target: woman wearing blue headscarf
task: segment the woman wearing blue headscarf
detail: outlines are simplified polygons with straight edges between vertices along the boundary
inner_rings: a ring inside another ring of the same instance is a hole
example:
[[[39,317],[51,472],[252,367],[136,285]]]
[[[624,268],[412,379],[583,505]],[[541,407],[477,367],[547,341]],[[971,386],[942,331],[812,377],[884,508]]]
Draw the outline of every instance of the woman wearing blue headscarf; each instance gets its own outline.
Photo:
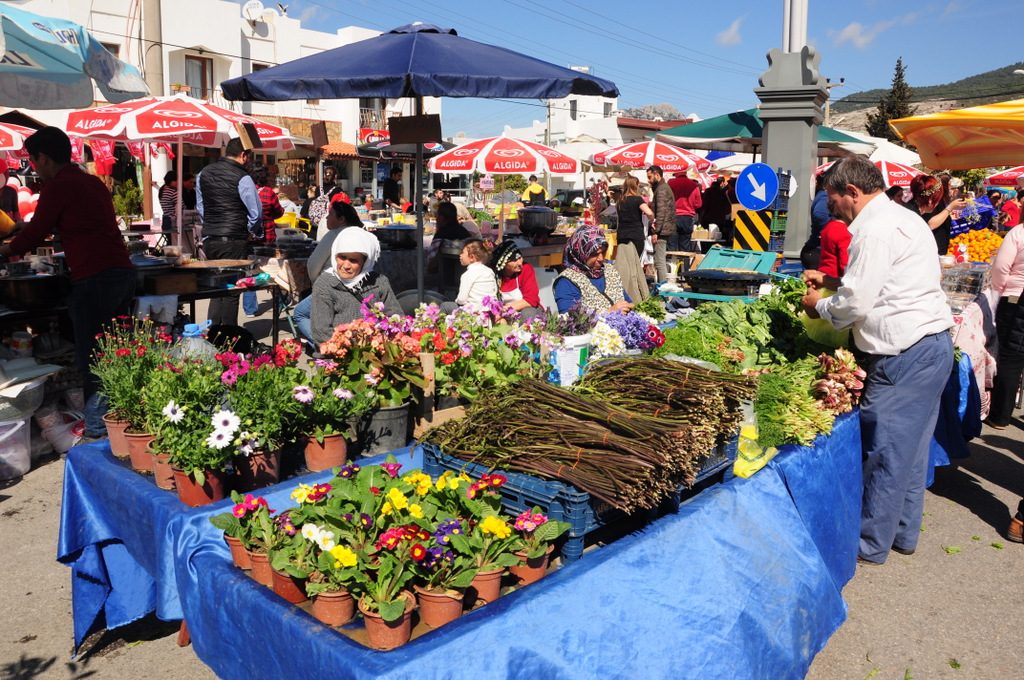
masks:
[[[599,226],[581,227],[569,237],[564,250],[563,262],[565,269],[554,281],[553,292],[559,313],[565,312],[577,304],[596,313],[631,310],[634,305],[623,289],[622,281],[617,270],[605,263],[604,254],[608,244]]]

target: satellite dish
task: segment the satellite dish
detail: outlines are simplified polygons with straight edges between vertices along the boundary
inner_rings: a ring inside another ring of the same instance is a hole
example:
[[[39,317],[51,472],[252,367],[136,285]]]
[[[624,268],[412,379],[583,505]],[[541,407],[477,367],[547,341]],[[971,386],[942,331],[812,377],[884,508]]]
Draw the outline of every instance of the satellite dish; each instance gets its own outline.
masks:
[[[242,14],[245,19],[251,22],[255,22],[260,20],[264,11],[264,5],[258,0],[250,0],[242,6]]]

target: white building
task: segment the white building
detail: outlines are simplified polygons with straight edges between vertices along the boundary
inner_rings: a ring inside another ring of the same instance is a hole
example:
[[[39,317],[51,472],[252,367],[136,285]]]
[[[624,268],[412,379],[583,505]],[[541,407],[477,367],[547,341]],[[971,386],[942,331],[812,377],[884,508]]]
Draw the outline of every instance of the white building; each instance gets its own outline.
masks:
[[[143,74],[153,95],[167,95],[180,92],[281,125],[299,138],[297,150],[264,160],[277,165],[282,184],[315,181],[310,175],[316,153],[311,144],[311,124],[325,121],[330,142],[357,145],[374,131],[386,130],[388,117],[413,114],[413,102],[409,99],[304,100],[281,102],[227,102],[218,89],[222,81],[378,35],[378,31],[349,25],[332,33],[303,29],[298,19],[283,14],[277,9],[253,1],[244,6],[224,0],[24,0],[13,3],[30,12],[67,19],[84,25],[119,58],[136,66]],[[369,188],[376,184],[374,164],[355,160],[335,161],[341,186],[351,192],[357,185]],[[186,148],[187,170],[195,172],[220,152],[202,148]],[[66,112],[28,112],[34,117],[59,126],[66,120]],[[424,113],[440,113],[440,99],[428,98],[424,100]],[[160,178],[170,166],[165,159],[153,163],[153,177]],[[404,173],[403,180],[410,183],[410,173]],[[103,103],[97,90],[97,104]]]
[[[617,106],[617,98],[581,95],[571,95],[565,98],[548,100],[545,120],[534,120],[530,126],[521,128],[504,127],[503,135],[548,144],[582,161],[601,151],[635,141],[644,141],[647,134],[691,122],[687,119],[666,121],[652,121],[624,117]],[[583,176],[551,177],[552,190],[585,188]]]

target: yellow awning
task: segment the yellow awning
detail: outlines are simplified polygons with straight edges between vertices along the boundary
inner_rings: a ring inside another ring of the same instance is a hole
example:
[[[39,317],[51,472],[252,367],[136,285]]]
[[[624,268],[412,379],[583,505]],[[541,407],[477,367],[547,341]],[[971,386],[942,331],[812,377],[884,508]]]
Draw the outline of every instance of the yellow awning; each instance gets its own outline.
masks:
[[[933,169],[966,169],[999,166],[1015,166],[1024,164],[1024,99],[1015,100],[892,120],[889,125],[907,142],[916,147],[924,165]]]

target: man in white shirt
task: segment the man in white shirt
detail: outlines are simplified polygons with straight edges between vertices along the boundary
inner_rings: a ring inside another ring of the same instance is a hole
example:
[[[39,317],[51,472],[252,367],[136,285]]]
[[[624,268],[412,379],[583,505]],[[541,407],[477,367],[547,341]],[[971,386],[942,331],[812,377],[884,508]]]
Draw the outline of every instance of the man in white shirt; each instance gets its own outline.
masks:
[[[849,263],[841,282],[812,269],[804,273],[810,288],[802,303],[809,316],[828,319],[837,329],[850,328],[857,347],[868,355],[865,364],[867,375],[861,406],[864,484],[861,531],[858,562],[875,565],[884,563],[891,548],[905,555],[914,553],[920,531],[930,443],[938,415],[940,396],[952,370],[953,350],[948,330],[954,323],[940,284],[940,269],[930,229],[920,216],[891,202],[884,193],[885,186],[879,169],[861,155],[837,161],[825,183],[831,214],[848,223],[852,238],[849,248]],[[838,290],[834,297],[822,298],[820,288]]]

